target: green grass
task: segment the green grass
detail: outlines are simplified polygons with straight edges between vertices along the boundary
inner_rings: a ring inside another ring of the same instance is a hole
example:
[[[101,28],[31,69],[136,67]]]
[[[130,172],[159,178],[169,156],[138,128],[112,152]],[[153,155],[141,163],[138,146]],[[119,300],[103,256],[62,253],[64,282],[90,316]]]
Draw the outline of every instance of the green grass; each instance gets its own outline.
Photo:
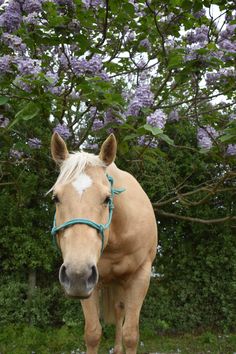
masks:
[[[74,327],[69,327],[41,329],[35,327],[19,326],[8,326],[0,329],[0,354],[29,354],[33,353],[38,354],[78,354],[82,351],[85,351],[82,330]],[[213,334],[209,332],[196,336],[190,334],[186,334],[179,336],[154,335],[149,332],[141,332],[139,349],[138,353],[143,354],[159,352],[157,353],[200,354],[231,354],[236,353],[236,334],[224,335]],[[101,343],[99,354],[106,354],[113,345],[113,331],[108,327],[104,332],[104,337]]]

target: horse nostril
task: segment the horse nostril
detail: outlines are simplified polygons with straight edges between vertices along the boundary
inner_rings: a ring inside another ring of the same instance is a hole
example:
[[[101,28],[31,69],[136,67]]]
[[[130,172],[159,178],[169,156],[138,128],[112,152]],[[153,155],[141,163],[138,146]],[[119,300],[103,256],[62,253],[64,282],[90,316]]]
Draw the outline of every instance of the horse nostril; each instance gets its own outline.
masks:
[[[97,281],[98,276],[97,271],[97,270],[96,266],[92,266],[91,269],[91,273],[87,280],[88,286],[94,285]]]
[[[70,287],[70,281],[68,276],[66,272],[66,268],[64,264],[62,264],[61,268],[60,266],[59,275],[59,279],[61,284],[65,287]]]

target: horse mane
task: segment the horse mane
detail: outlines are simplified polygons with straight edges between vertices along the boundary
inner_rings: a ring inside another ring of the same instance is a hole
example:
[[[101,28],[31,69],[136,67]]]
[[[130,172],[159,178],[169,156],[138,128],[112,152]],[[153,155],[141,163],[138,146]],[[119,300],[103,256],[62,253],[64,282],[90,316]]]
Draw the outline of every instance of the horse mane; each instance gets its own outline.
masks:
[[[79,175],[85,171],[86,167],[91,166],[96,166],[105,167],[105,165],[103,161],[97,156],[91,153],[81,152],[74,152],[70,154],[68,158],[64,160],[60,168],[60,173],[55,183],[48,193],[52,191],[58,184],[63,183],[67,183],[73,180],[75,176]]]

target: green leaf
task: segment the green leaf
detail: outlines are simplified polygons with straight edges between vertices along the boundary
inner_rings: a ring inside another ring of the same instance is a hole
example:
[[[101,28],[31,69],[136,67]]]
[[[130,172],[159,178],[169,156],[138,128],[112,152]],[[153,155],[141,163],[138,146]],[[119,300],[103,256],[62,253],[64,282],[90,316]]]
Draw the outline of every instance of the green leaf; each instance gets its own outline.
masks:
[[[149,131],[154,135],[158,135],[163,133],[162,129],[161,129],[157,127],[152,127],[151,125],[147,124],[146,124],[142,127],[146,130]]]
[[[169,145],[170,145],[174,146],[174,142],[170,137],[165,134],[161,134],[157,136],[164,141]]]
[[[40,111],[40,107],[35,103],[33,102],[29,102],[28,104],[15,115],[15,119],[14,120],[9,126],[9,128],[13,128],[11,127],[22,120],[25,121],[27,121],[32,119],[36,116],[37,116]]]
[[[4,96],[0,96],[0,105],[3,105],[7,103],[9,99],[9,98]]]

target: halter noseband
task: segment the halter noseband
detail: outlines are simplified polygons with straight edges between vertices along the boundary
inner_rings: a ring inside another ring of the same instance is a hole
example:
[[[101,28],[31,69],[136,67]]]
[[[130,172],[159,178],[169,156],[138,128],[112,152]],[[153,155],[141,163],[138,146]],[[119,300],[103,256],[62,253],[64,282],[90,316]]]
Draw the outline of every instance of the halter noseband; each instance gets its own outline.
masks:
[[[114,201],[114,195],[122,193],[126,189],[122,188],[118,189],[114,189],[113,186],[114,181],[112,176],[107,175],[107,177],[110,183],[111,189],[111,196],[108,203],[109,207],[109,215],[108,220],[106,224],[99,224],[90,220],[82,218],[76,218],[68,221],[58,226],[56,226],[56,213],[54,216],[53,226],[51,230],[51,234],[52,234],[54,238],[58,231],[62,230],[75,224],[85,224],[94,228],[97,229],[101,236],[102,244],[101,249],[101,253],[103,252],[104,246],[104,238],[105,240],[104,232],[110,225],[111,224],[114,206],[113,199]]]

